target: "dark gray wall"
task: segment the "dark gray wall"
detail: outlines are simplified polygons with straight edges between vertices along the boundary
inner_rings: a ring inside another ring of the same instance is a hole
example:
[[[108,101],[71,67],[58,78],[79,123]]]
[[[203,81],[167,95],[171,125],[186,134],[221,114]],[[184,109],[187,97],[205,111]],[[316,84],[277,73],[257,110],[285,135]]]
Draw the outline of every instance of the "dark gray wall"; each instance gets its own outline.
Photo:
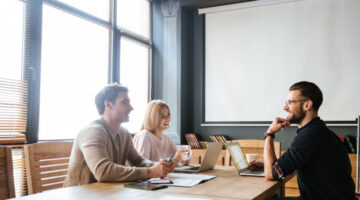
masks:
[[[195,110],[193,100],[195,95],[193,91],[196,79],[194,76],[194,67],[193,63],[194,57],[193,44],[195,41],[193,35],[193,10],[189,10],[185,8],[182,8],[181,13],[181,42],[182,40],[181,47],[181,141],[184,145],[186,142],[184,135],[186,133],[190,133],[194,132],[194,115],[192,111]]]
[[[209,136],[217,134],[226,135],[233,139],[263,139],[264,132],[267,130],[268,126],[260,127],[255,126],[251,127],[227,126],[209,127],[201,126],[204,111],[203,107],[204,89],[204,73],[205,65],[204,61],[205,51],[205,19],[204,15],[198,15],[197,9],[181,7],[181,26],[178,33],[181,34],[181,144],[186,143],[184,137],[185,133],[193,132],[199,134],[202,140],[210,140]],[[157,78],[160,74],[160,70],[157,65],[161,62],[161,35],[163,30],[161,26],[161,16],[154,14],[153,23],[153,69],[154,76],[153,83],[155,96],[161,94],[160,87],[161,83],[157,82]],[[276,140],[281,142],[283,150],[287,149],[296,133],[296,126],[278,133],[276,136]],[[329,127],[339,135],[351,135],[356,136],[356,127],[334,127]],[[159,6],[163,1],[153,1],[153,8]]]

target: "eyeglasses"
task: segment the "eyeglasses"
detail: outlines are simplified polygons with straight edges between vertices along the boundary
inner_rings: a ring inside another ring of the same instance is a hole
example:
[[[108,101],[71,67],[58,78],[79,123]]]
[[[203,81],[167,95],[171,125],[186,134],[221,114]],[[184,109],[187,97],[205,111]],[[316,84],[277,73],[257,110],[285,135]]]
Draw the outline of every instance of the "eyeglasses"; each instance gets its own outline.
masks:
[[[286,103],[284,104],[288,106],[293,102],[306,101],[307,101],[307,99],[304,99],[300,100],[287,100],[283,103]]]

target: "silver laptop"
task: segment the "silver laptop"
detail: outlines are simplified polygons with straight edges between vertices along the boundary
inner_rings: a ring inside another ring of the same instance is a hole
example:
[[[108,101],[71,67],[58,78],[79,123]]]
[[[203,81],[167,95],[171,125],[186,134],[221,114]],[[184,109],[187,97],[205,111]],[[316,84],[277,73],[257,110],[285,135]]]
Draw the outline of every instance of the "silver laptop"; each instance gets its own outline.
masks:
[[[239,143],[238,142],[234,142],[232,143],[228,143],[227,142],[226,147],[230,154],[231,158],[233,161],[239,174],[239,175],[250,176],[264,176],[264,171],[251,171],[249,167],[249,165],[246,159],[246,157],[241,148]]]
[[[193,165],[178,167],[175,168],[174,172],[182,172],[195,173],[204,171],[208,170],[213,169],[217,161],[217,159],[221,149],[222,149],[222,143],[218,142],[212,142],[208,144],[204,157],[203,161],[202,161],[201,165]]]

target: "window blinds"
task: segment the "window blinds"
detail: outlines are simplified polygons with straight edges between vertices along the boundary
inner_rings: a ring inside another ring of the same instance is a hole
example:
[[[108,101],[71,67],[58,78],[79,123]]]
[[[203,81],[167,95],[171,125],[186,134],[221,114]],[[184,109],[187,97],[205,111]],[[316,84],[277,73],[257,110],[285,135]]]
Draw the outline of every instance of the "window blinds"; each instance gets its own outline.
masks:
[[[27,87],[27,83],[22,80],[14,80],[10,79],[0,78],[0,144],[24,143],[26,140],[25,136],[26,128],[27,106],[27,94],[28,96]]]

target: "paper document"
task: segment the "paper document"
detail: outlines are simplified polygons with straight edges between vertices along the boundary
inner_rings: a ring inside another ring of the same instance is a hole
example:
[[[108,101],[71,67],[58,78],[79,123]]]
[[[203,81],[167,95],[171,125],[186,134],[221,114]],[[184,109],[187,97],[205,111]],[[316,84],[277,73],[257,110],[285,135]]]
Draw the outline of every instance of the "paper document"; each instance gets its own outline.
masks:
[[[202,182],[210,180],[216,178],[216,176],[206,175],[193,174],[185,173],[170,173],[164,178],[173,182],[172,184],[161,184],[164,185],[172,186],[187,187],[192,187]],[[157,179],[150,179],[150,181],[155,180]]]

